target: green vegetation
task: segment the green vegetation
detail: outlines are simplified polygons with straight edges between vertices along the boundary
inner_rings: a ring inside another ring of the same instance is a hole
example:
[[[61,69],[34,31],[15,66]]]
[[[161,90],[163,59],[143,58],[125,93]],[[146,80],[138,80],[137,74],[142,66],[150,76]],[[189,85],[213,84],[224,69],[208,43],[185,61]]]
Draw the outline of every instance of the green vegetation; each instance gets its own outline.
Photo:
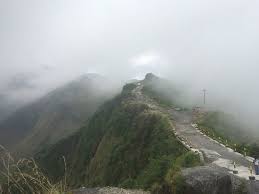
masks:
[[[209,112],[197,122],[198,125],[200,130],[207,135],[221,143],[233,149],[242,154],[251,156],[257,158],[259,158],[259,145],[255,143],[250,143],[249,139],[245,133],[243,129],[244,127],[234,119],[234,118],[227,114],[220,112]]]
[[[209,112],[199,121],[198,122],[199,126],[207,128],[207,130],[211,129],[212,130],[208,132],[210,133],[214,133],[219,137],[221,137],[230,140],[230,138],[234,140],[238,141],[242,139],[242,137],[240,137],[240,133],[243,133],[241,124],[236,121],[231,115],[221,112]]]
[[[169,107],[173,106],[174,104],[173,105],[173,100],[169,97],[168,97],[162,93],[157,91],[155,88],[150,85],[146,85],[148,86],[144,86],[142,90],[144,94],[145,94],[150,97],[154,100],[159,104],[162,106]]]
[[[186,153],[180,156],[175,160],[172,161],[167,169],[166,174],[161,180],[160,182],[155,182],[151,187],[151,192],[155,194],[183,194],[186,188],[185,178],[181,175],[181,169],[184,168],[192,167],[202,165],[200,161],[199,155],[196,154],[192,152],[186,152]]]
[[[130,83],[126,84],[123,88],[123,95],[129,95],[133,89],[135,89],[137,85],[134,83]]]
[[[122,94],[110,101],[104,104],[93,116],[85,127],[81,128],[77,134],[66,139],[50,148],[44,150],[43,152],[39,153],[37,158],[50,175],[56,179],[61,179],[63,175],[62,169],[57,167],[61,165],[63,155],[67,159],[68,173],[68,181],[71,187],[76,187],[83,186],[87,187],[106,186],[118,186],[126,188],[138,188],[150,190],[156,189],[160,194],[167,189],[169,193],[173,193],[171,182],[180,185],[180,168],[189,167],[199,164],[199,156],[192,153],[187,152],[186,148],[177,140],[171,130],[171,124],[168,118],[163,114],[148,107],[145,103],[139,102],[135,99],[131,91],[137,86],[134,84],[127,84],[124,88]]]
[[[93,114],[97,102],[93,95],[91,102],[95,102],[93,109],[87,110],[80,104],[85,103],[84,95],[79,97],[76,107],[80,107],[86,117],[81,120],[87,120],[83,127],[68,136],[59,137],[59,143],[40,145],[45,147],[35,155],[39,167],[33,159],[22,159],[17,161],[7,152],[0,153],[3,163],[0,167],[0,193],[42,193],[63,193],[71,188],[111,186],[149,190],[154,194],[180,194],[185,193],[187,186],[181,173],[181,169],[202,165],[198,154],[189,151],[177,140],[172,131],[171,122],[165,114],[151,108],[132,94],[138,83],[131,83],[125,85],[121,94],[101,106],[89,120],[86,119],[91,115],[84,111],[89,111]],[[241,153],[250,155],[254,157],[259,157],[259,146],[255,144],[245,144],[239,133],[243,133],[240,124],[236,123],[233,118],[226,114],[219,112],[209,112],[197,121],[200,129],[209,136]],[[159,105],[167,107],[175,106],[180,107],[178,99],[180,94],[166,82],[149,73],[141,84],[144,84],[143,94],[155,100]],[[47,123],[52,124],[66,119],[66,117],[54,117],[52,114],[48,115],[49,111],[53,111],[52,107],[45,112],[50,118],[44,116],[41,120],[41,124]],[[62,114],[68,112],[67,117],[75,116],[74,109],[66,109],[63,104],[67,105],[67,100],[58,105]],[[27,125],[33,126],[38,118],[37,114],[34,119],[28,119]],[[60,101],[60,94],[55,94],[55,101],[53,105]],[[81,88],[72,90],[71,94],[76,91],[80,92]],[[34,114],[27,111],[29,118]],[[239,189],[242,194],[243,185]],[[34,133],[30,137],[37,137]],[[55,134],[60,135],[60,130]],[[42,133],[47,135],[47,130]],[[35,138],[34,142],[40,139]],[[75,106],[74,101],[71,106]]]
[[[162,79],[152,74],[147,74],[145,79],[141,82],[144,86],[142,89],[143,94],[147,95],[149,97],[157,102],[160,106],[167,107],[173,107],[171,106],[177,107],[181,107],[186,106],[186,105],[185,101],[183,104],[183,99],[179,90],[177,90],[175,86],[171,84],[168,80]]]
[[[249,193],[247,189],[245,180],[242,180],[242,181],[240,185],[238,185],[236,192],[238,194],[245,194]]]
[[[56,144],[55,145],[46,147],[42,150],[39,153],[35,154],[35,159],[43,171],[46,176],[52,181],[56,182],[62,180],[65,174],[64,167],[65,169],[64,163],[64,159],[66,160],[66,164],[68,168],[68,170],[67,174],[69,174],[69,170],[70,168],[74,150],[75,150],[78,143],[79,137],[80,134],[78,132],[73,135],[67,138],[61,140]]]
[[[67,192],[66,181],[66,176],[60,181],[55,183],[51,182],[47,176],[43,173],[33,159],[24,159],[16,160],[12,157],[10,153],[2,147],[0,147],[0,157],[1,161],[0,166],[0,193],[13,194],[25,194],[23,193],[30,194],[40,193],[49,194],[59,194]],[[66,161],[64,159],[63,163]]]
[[[24,154],[31,156],[42,148],[56,143],[60,140],[69,136],[76,132],[81,126],[85,125],[85,123],[106,100],[113,96],[114,93],[108,81],[107,82],[101,77],[90,78],[86,76],[71,82],[53,91],[34,102],[20,109],[3,122],[0,123],[0,133],[1,131],[0,140],[1,144],[10,150],[23,155]]]
[[[184,148],[176,139],[170,131],[170,123],[166,117],[157,112],[153,112],[144,104],[121,100],[122,99],[115,99],[116,102],[111,111],[109,106],[99,114],[97,114],[89,124],[88,128],[83,132],[84,134],[80,140],[79,149],[77,155],[83,156],[78,161],[74,162],[76,166],[85,164],[87,168],[82,175],[82,170],[75,171],[77,175],[81,173],[81,176],[89,186],[109,185],[116,186],[121,184],[127,187],[129,186],[148,189],[154,181],[162,178],[166,171],[170,162],[185,152]],[[76,183],[81,180],[75,180]]]

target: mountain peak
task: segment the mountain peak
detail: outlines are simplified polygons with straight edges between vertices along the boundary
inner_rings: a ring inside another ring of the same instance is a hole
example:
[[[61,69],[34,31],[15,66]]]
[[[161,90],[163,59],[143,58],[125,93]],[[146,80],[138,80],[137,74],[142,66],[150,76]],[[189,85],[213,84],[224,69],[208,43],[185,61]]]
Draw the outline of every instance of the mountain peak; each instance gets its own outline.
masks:
[[[159,78],[158,77],[152,73],[147,73],[144,80],[149,81],[155,80]]]

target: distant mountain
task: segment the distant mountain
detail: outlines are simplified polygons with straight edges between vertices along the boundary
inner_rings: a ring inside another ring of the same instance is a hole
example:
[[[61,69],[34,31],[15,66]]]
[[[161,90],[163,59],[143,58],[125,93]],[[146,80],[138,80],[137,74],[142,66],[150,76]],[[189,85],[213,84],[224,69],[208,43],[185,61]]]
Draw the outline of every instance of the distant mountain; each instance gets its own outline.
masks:
[[[87,74],[55,90],[38,100],[20,109],[11,115],[6,119],[0,123],[0,144],[12,150],[21,151],[25,153],[33,153],[40,149],[41,147],[51,145],[75,132],[79,128],[87,122],[88,118],[92,116],[99,106],[115,94],[114,86],[104,77],[94,74]]]
[[[125,85],[121,94],[102,105],[85,126],[80,129],[77,133],[61,141],[49,148],[46,148],[36,155],[36,159],[46,171],[48,175],[57,180],[64,175],[64,166],[63,155],[66,158],[68,182],[75,187],[80,186],[92,187],[101,186],[117,186],[125,188],[139,188],[150,189],[152,186],[159,187],[164,184],[166,189],[165,176],[169,173],[175,173],[178,168],[177,160],[181,162],[180,166],[186,164],[191,165],[199,161],[199,157],[193,154],[189,155],[186,148],[179,142],[172,131],[172,124],[165,113],[161,112],[159,104],[143,92],[143,88],[148,85],[153,85],[155,80],[161,82],[160,78],[153,76],[147,75],[145,80]],[[184,162],[187,157],[188,162]]]

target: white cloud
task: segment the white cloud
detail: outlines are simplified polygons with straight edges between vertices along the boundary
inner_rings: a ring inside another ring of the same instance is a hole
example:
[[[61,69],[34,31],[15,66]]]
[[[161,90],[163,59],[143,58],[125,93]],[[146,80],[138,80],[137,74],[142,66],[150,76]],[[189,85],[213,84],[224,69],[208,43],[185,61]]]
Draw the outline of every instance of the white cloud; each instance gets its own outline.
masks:
[[[0,0],[0,95],[13,77],[20,73],[33,73],[37,75],[33,80],[33,84],[41,91],[46,91],[86,72],[99,72],[117,79],[128,79],[135,76],[142,76],[149,71],[160,75],[169,77],[175,81],[182,82],[191,85],[192,90],[200,92],[202,88],[208,89],[209,95],[236,103],[232,106],[249,113],[249,117],[259,115],[259,89],[258,85],[259,59],[258,51],[259,47],[259,11],[259,1],[255,0],[246,1],[242,0],[185,0],[97,0],[93,1],[85,0],[43,0]],[[17,97],[24,96],[17,93]]]
[[[130,61],[130,63],[131,63],[133,67],[148,67],[153,68],[158,66],[161,60],[160,56],[158,54],[154,53],[144,53],[146,54],[142,54],[132,58]]]

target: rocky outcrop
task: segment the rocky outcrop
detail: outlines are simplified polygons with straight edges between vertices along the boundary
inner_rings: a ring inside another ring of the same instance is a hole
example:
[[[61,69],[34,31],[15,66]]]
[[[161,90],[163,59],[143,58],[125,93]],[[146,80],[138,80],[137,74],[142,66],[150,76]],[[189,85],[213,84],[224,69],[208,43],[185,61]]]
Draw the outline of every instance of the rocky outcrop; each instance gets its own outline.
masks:
[[[157,76],[152,73],[147,73],[145,77],[144,81],[154,81],[159,79]]]
[[[250,191],[249,186],[249,182],[245,180],[231,174],[226,171],[225,169],[216,167],[217,166],[202,166],[198,167],[185,169],[182,172],[185,181],[185,185],[184,194],[241,194],[250,193],[257,194],[256,190]]]

